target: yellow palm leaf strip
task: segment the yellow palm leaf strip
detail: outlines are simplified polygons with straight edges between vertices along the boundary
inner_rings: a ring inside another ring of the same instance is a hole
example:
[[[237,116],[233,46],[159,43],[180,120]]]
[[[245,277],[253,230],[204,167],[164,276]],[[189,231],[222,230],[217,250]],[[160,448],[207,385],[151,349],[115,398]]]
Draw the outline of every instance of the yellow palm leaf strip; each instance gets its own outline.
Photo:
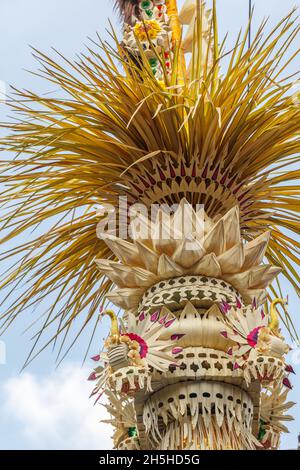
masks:
[[[184,52],[181,46],[182,36],[182,26],[179,19],[179,15],[177,3],[177,0],[166,0],[167,13],[170,19],[170,23],[172,32],[172,37],[173,49],[176,57],[174,65],[175,69],[175,73],[178,74],[177,83],[181,86],[185,84],[186,76],[186,66]]]

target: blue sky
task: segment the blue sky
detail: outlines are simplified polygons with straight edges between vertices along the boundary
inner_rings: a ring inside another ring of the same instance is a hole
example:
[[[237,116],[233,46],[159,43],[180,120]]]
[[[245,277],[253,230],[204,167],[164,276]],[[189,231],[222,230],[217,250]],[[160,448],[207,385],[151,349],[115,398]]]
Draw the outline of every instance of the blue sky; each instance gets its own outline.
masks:
[[[30,346],[30,333],[24,331],[30,321],[26,318],[21,318],[1,340],[0,353],[6,351],[6,364],[0,364],[0,449],[105,449],[111,446],[110,438],[111,430],[107,425],[99,424],[100,417],[104,416],[103,407],[99,406],[94,408],[88,398],[91,386],[85,380],[93,364],[89,363],[82,367],[81,363],[88,336],[83,336],[70,355],[58,370],[54,365],[55,356],[51,350],[44,352],[23,374],[19,373]],[[108,38],[107,30],[109,17],[117,29],[118,23],[112,8],[112,0],[28,0],[0,0],[0,93],[6,83],[44,93],[52,91],[48,84],[25,71],[36,70],[38,66],[32,57],[29,44],[48,54],[53,46],[69,58],[75,58],[76,54],[84,49],[88,37],[94,37],[97,31],[103,39]],[[218,0],[220,32],[222,36],[229,31],[229,40],[234,38],[240,27],[246,23],[248,15],[248,0]],[[294,6],[299,6],[299,0],[256,0],[254,20],[256,27],[265,16],[271,16],[271,24],[274,24]],[[296,419],[289,427],[291,432],[282,439],[282,448],[295,448],[298,432],[300,432],[300,409],[298,404],[294,411]],[[290,312],[293,316],[300,332],[300,303],[287,285],[286,292],[290,294]],[[297,349],[292,354],[291,360],[299,376],[300,370],[300,353]],[[290,397],[294,401],[298,400],[300,388],[299,379],[296,375],[293,379],[295,387]],[[94,341],[93,347],[96,352],[106,333],[106,324]],[[6,106],[0,103],[0,122],[9,114]],[[291,71],[299,70],[299,63],[291,67]]]

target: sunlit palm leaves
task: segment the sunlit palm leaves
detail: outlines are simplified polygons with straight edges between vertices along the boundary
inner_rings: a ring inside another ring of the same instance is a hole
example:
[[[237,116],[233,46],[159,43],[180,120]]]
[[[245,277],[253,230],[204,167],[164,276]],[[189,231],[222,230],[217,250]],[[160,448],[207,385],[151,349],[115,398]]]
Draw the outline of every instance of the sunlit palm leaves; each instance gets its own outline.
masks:
[[[97,212],[103,202],[117,203],[117,197],[124,192],[120,183],[130,180],[130,166],[137,170],[140,162],[151,167],[151,161],[163,159],[165,154],[176,155],[183,154],[186,162],[197,154],[197,175],[214,175],[218,184],[234,184],[237,203],[241,205],[243,233],[248,240],[267,229],[273,229],[268,260],[284,268],[284,273],[299,293],[299,275],[296,267],[299,263],[300,242],[294,238],[300,233],[299,212],[299,154],[300,108],[291,95],[295,77],[287,77],[290,58],[287,52],[298,36],[299,28],[291,13],[268,35],[263,38],[261,27],[249,51],[246,44],[247,32],[239,37],[233,50],[224,54],[224,43],[218,56],[216,49],[213,69],[209,57],[205,62],[196,46],[192,58],[191,74],[184,87],[176,87],[176,60],[173,66],[174,73],[170,83],[164,88],[154,80],[149,64],[141,51],[141,69],[121,50],[117,51],[99,42],[75,63],[62,58],[58,63],[35,50],[35,54],[41,65],[40,75],[61,91],[54,97],[50,95],[40,96],[28,91],[15,91],[10,105],[15,112],[15,121],[6,125],[9,136],[2,141],[2,147],[16,156],[7,162],[2,156],[1,171],[2,192],[0,199],[5,214],[2,221],[2,242],[19,243],[26,234],[27,241],[1,254],[1,261],[12,264],[16,254],[19,260],[2,278],[1,287],[14,290],[16,285],[26,283],[24,292],[1,316],[3,331],[21,314],[25,314],[52,292],[58,301],[46,311],[40,332],[35,338],[35,347],[42,332],[57,325],[57,334],[50,335],[49,342],[56,341],[59,333],[62,339],[61,349],[76,318],[81,316],[83,328],[92,320],[97,324],[97,313],[111,284],[98,273],[94,260],[112,256],[102,241],[96,238],[96,226],[102,217]],[[42,236],[28,236],[28,231],[41,225]],[[201,42],[201,31],[195,31],[195,41]],[[217,43],[217,34],[211,34],[211,42]],[[218,78],[217,72],[221,64],[222,75]]]

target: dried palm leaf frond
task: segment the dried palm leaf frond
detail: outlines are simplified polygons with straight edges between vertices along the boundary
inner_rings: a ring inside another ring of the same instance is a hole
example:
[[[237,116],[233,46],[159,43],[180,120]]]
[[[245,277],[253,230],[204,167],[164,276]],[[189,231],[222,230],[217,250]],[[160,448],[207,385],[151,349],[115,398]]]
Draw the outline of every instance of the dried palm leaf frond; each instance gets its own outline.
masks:
[[[138,0],[115,0],[115,7],[119,12],[121,17],[125,23],[130,24],[134,13],[136,14],[138,10],[137,6],[139,2]]]
[[[271,229],[270,247],[266,255],[269,262],[284,269],[284,274],[299,292],[300,277],[295,266],[299,265],[300,243],[296,238],[300,234],[299,212],[299,154],[300,108],[291,96],[295,77],[288,77],[288,65],[297,54],[287,58],[287,52],[299,33],[299,27],[292,12],[268,36],[263,36],[264,24],[259,30],[248,51],[246,32],[244,38],[239,36],[233,49],[227,54],[220,78],[216,72],[222,64],[223,48],[217,52],[218,34],[212,34],[208,41],[213,43],[215,52],[212,67],[210,55],[205,62],[200,47],[194,47],[189,75],[184,84],[177,85],[178,54],[175,49],[171,78],[164,88],[155,80],[147,59],[141,49],[141,63],[138,68],[117,43],[117,51],[100,41],[100,49],[90,50],[73,63],[63,58],[58,62],[35,50],[35,55],[42,68],[39,74],[63,92],[56,97],[15,90],[11,105],[16,117],[14,122],[6,124],[9,136],[1,140],[1,146],[17,156],[12,160],[2,159],[0,181],[4,186],[0,201],[5,209],[2,225],[2,242],[11,244],[42,224],[40,235],[2,253],[0,260],[10,262],[18,255],[19,260],[13,268],[1,278],[0,288],[14,289],[19,283],[27,281],[27,289],[1,316],[3,331],[26,309],[31,309],[52,293],[58,299],[48,310],[36,342],[45,330],[51,331],[48,344],[61,335],[63,345],[76,318],[83,318],[83,328],[96,318],[96,314],[112,284],[98,272],[95,259],[113,258],[112,253],[96,235],[96,225],[104,217],[98,214],[98,208],[107,202],[117,206],[119,195],[128,195],[130,202],[179,202],[183,196],[194,205],[201,202],[210,218],[222,215],[238,205],[243,238],[248,241]],[[201,40],[201,22],[197,20],[195,38]],[[52,328],[56,323],[57,331],[52,334]]]

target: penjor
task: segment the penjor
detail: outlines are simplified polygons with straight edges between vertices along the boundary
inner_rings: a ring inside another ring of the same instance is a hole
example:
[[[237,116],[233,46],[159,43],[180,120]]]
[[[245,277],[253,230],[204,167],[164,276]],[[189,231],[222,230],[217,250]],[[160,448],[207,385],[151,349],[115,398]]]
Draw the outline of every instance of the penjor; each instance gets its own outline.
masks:
[[[112,320],[112,331],[105,344],[107,352],[98,359],[105,363],[94,371],[92,378],[98,381],[93,393],[99,397],[105,389],[116,395],[112,424],[116,427],[115,446],[121,449],[236,449],[278,448],[280,431],[288,430],[279,423],[292,418],[283,414],[294,404],[284,402],[287,395],[281,389],[290,385],[288,375],[291,370],[284,361],[289,348],[280,332],[276,304],[287,304],[282,298],[272,301],[270,314],[261,306],[266,302],[267,288],[281,271],[280,267],[263,263],[270,237],[269,230],[246,242],[243,238],[241,204],[228,209],[236,200],[243,200],[237,188],[230,192],[225,175],[220,179],[217,168],[209,178],[209,165],[199,173],[199,156],[180,156],[176,163],[171,155],[165,154],[160,160],[143,163],[129,170],[125,177],[131,189],[127,194],[134,202],[141,201],[148,207],[157,202],[169,206],[179,203],[171,216],[159,210],[154,221],[144,216],[137,217],[130,226],[131,241],[123,240],[110,233],[97,232],[116,258],[111,260],[97,260],[98,269],[118,287],[105,297],[126,312],[120,329],[115,313],[107,311]],[[179,47],[177,73],[181,76],[185,52],[191,50],[191,31],[195,32],[195,23],[200,30],[203,42],[201,57],[206,54],[206,68],[210,67],[214,52],[210,44],[209,29],[213,23],[213,13],[205,9],[204,3],[187,1],[179,17],[176,2],[168,1],[134,2],[130,22],[125,14],[124,40],[122,47],[132,55],[139,56],[141,45],[155,78],[165,86],[172,81],[171,58],[181,34],[182,25],[187,23],[190,27],[187,37]],[[126,426],[122,417],[131,408],[131,417]],[[200,214],[192,208],[203,202]],[[282,404],[275,419],[277,399]],[[124,406],[120,403],[124,394],[129,401]]]
[[[207,450],[278,449],[293,404],[288,398],[293,370],[286,357],[290,349],[283,334],[283,325],[293,333],[285,299],[276,281],[280,273],[298,290],[300,257],[299,232],[299,171],[294,169],[300,160],[300,102],[291,95],[294,85],[287,70],[291,59],[284,60],[287,49],[300,32],[291,12],[264,40],[262,25],[249,48],[245,31],[228,54],[218,36],[216,1],[210,11],[202,0],[187,0],[179,12],[176,0],[122,0],[115,2],[124,24],[121,42],[116,40],[115,49],[101,43],[102,54],[91,50],[72,66],[71,72],[42,54],[38,56],[47,78],[63,89],[67,96],[60,98],[19,91],[13,105],[22,117],[8,126],[13,131],[0,145],[17,154],[15,159],[1,167],[2,179],[8,186],[1,199],[9,209],[4,226],[10,229],[8,240],[54,216],[60,220],[41,237],[16,248],[6,256],[23,253],[22,262],[4,277],[0,287],[18,283],[28,276],[32,282],[22,297],[1,315],[3,329],[20,314],[50,293],[57,292],[57,301],[50,307],[35,343],[57,321],[57,332],[46,343],[59,344],[59,355],[76,320],[83,318],[81,331],[95,318],[95,333],[100,319],[110,317],[111,328],[103,349],[94,356],[95,368],[88,379],[96,383],[91,393],[96,402],[102,400],[110,415],[115,449],[124,450]],[[124,213],[118,202],[125,199],[129,202]]]
[[[255,449],[263,446],[275,448],[279,442],[280,422],[291,418],[283,413],[293,405],[284,401],[286,395],[282,389],[289,384],[288,375],[291,370],[284,360],[289,348],[280,332],[276,305],[286,302],[278,298],[272,302],[270,316],[261,306],[265,301],[267,287],[278,273],[279,269],[262,263],[269,242],[269,233],[263,234],[247,244],[242,242],[238,207],[233,208],[215,222],[202,212],[197,214],[187,200],[183,200],[172,216],[159,211],[154,223],[142,217],[135,219],[130,229],[134,239],[130,242],[103,232],[102,237],[118,260],[97,260],[98,268],[119,287],[106,297],[117,306],[126,310],[121,327],[113,310],[105,312],[112,320],[111,332],[105,344],[107,351],[95,359],[104,362],[104,367],[97,367],[91,378],[98,381],[92,395],[101,396],[102,392],[108,390],[114,418],[111,422],[116,428],[115,443],[119,449]],[[148,238],[140,238],[141,226],[143,235],[149,234]],[[192,227],[191,233],[186,233],[186,227]],[[194,231],[203,225],[203,231]],[[112,401],[111,394],[119,398]],[[276,407],[279,414],[275,420]],[[282,406],[276,405],[278,398]]]

